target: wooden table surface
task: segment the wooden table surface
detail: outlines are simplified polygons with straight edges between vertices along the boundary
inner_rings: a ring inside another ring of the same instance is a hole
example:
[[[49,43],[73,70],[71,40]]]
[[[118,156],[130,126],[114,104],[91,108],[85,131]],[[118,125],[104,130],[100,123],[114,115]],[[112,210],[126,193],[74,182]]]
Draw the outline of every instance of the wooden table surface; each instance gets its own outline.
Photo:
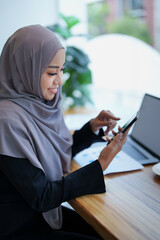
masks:
[[[126,173],[118,173],[105,176],[106,193],[102,194],[88,195],[77,198],[68,202],[86,221],[92,225],[95,229],[103,238],[108,240],[112,239],[129,240],[160,240],[160,177],[156,175],[152,172],[152,166],[145,166],[145,169]],[[80,167],[72,159],[72,171]]]

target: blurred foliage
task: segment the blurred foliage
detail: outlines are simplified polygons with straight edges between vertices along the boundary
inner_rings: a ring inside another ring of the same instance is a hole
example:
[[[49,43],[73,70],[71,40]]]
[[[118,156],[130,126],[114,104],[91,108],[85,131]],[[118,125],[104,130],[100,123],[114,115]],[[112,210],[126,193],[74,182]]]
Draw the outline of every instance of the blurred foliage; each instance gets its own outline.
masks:
[[[118,33],[127,35],[135,37],[149,44],[153,43],[152,42],[152,39],[148,29],[147,25],[138,19],[135,18],[128,14],[126,14],[123,18],[118,20],[114,22],[108,26],[108,32],[111,33]]]
[[[119,33],[132,36],[142,40],[143,41],[149,44],[152,44],[152,39],[151,35],[147,26],[141,19],[133,17],[132,15],[127,12],[124,14],[123,18],[118,19],[113,21],[108,21],[108,18],[110,13],[110,9],[108,4],[105,0],[101,2],[97,2],[89,4],[88,5],[88,26],[89,34],[93,37],[104,34],[111,33]]]
[[[87,54],[82,50],[74,46],[68,46],[66,41],[70,38],[77,36],[82,36],[80,35],[74,35],[72,32],[72,28],[80,22],[79,19],[74,16],[66,16],[60,13],[59,15],[61,19],[62,24],[55,24],[47,27],[54,32],[56,32],[66,43],[66,60],[65,67],[66,69],[64,73],[64,82],[62,87],[63,101],[63,108],[66,109],[71,108],[77,106],[85,106],[87,102],[92,103],[92,101],[90,95],[89,85],[92,83],[92,79],[91,72],[88,66],[89,62],[90,62]]]
[[[88,4],[88,28],[89,34],[93,37],[103,34],[107,32],[107,16],[109,13],[109,8],[107,3],[105,2],[95,2],[97,3],[92,3]]]

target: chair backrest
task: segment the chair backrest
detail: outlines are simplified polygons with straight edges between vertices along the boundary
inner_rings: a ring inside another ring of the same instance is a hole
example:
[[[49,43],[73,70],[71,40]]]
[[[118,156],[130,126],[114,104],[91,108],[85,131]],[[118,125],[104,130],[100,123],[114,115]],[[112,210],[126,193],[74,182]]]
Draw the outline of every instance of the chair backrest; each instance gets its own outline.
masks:
[[[86,43],[85,51],[87,52],[90,58],[91,62],[90,67],[92,71],[94,85],[97,89],[101,88],[103,92],[115,92],[116,94],[129,95],[133,95],[133,101],[135,96],[139,96],[139,104],[141,101],[144,93],[149,93],[155,95],[160,96],[160,53],[152,47],[144,42],[136,38],[129,36],[121,34],[106,34],[94,38],[90,40]]]
[[[138,39],[130,36],[119,34],[106,34],[94,38],[87,42],[86,46],[86,50],[91,60],[91,68],[93,72],[93,77],[96,85],[102,84],[101,85],[110,89],[122,89],[126,90],[133,89],[147,92],[154,88],[156,94],[160,94],[160,53],[153,48],[149,45]]]

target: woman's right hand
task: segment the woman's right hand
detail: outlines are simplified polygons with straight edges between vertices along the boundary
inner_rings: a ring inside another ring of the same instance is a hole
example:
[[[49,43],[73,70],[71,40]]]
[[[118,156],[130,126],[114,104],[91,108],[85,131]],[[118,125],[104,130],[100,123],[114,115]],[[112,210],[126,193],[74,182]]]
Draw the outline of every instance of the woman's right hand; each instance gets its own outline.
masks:
[[[124,134],[121,132],[120,131],[117,135],[114,131],[115,136],[116,135],[112,141],[107,145],[106,146],[101,152],[99,157],[98,160],[101,166],[103,171],[107,168],[113,159],[121,150],[123,146],[127,139],[127,135],[130,129],[130,127]]]

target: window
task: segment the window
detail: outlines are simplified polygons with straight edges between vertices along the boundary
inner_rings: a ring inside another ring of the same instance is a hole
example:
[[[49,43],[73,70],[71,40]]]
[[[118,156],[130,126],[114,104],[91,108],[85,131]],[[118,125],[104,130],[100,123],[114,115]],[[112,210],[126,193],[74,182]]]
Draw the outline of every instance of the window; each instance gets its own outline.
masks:
[[[146,15],[146,13],[144,9],[144,0],[124,0],[124,5],[126,9],[124,10],[128,9],[131,15],[135,17],[142,18]]]

